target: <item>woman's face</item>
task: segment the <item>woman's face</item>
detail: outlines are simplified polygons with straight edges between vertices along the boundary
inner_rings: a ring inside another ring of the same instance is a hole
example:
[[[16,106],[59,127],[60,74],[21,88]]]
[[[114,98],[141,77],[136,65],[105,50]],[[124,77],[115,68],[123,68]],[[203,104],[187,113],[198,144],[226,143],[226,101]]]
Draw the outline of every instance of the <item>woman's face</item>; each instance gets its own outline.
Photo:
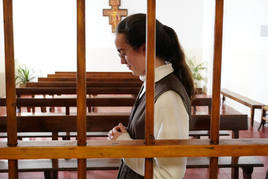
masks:
[[[133,75],[139,76],[145,74],[145,47],[143,44],[139,49],[135,50],[126,42],[125,35],[121,33],[117,33],[116,35],[115,44],[118,52],[121,59],[121,64],[126,64],[131,71],[132,71]]]

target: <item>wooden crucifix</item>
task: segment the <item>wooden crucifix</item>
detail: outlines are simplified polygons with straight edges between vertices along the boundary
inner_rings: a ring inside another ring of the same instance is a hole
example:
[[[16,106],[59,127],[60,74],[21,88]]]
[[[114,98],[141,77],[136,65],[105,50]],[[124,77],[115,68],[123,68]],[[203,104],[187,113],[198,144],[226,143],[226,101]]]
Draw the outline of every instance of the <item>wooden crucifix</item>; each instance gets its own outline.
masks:
[[[128,12],[127,9],[119,9],[119,7],[121,3],[121,1],[119,0],[109,0],[109,5],[113,8],[109,9],[103,9],[103,16],[109,16],[109,24],[112,25],[112,31],[114,34],[115,30],[115,29],[118,24],[121,20],[122,16],[127,16]]]

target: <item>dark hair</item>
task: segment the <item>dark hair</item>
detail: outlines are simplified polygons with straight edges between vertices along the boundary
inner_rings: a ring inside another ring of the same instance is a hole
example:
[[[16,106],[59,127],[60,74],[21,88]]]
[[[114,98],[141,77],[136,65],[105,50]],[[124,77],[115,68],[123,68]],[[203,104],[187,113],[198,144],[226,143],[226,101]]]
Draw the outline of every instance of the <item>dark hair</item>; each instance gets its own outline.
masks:
[[[175,74],[178,78],[183,84],[186,90],[189,97],[191,98],[194,94],[194,88],[192,74],[185,60],[185,56],[183,51],[179,43],[178,38],[175,31],[171,28],[163,24],[156,20],[156,56],[162,59],[171,63]],[[135,51],[145,43],[146,35],[146,14],[135,14],[127,17],[118,24],[116,31],[116,33],[121,33],[125,35],[126,41]]]

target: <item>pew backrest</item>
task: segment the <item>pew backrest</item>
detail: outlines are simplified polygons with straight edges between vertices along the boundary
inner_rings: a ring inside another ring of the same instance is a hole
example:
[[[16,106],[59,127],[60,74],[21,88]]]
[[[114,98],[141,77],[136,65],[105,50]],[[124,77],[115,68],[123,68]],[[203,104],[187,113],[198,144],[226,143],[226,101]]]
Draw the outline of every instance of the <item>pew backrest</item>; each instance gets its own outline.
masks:
[[[253,126],[254,122],[254,117],[255,109],[261,109],[264,104],[261,103],[244,96],[237,93],[231,91],[227,89],[224,88],[222,89],[221,90],[223,104],[224,102],[226,97],[230,98],[231,99],[248,107],[251,109],[250,122],[251,120],[251,126]]]

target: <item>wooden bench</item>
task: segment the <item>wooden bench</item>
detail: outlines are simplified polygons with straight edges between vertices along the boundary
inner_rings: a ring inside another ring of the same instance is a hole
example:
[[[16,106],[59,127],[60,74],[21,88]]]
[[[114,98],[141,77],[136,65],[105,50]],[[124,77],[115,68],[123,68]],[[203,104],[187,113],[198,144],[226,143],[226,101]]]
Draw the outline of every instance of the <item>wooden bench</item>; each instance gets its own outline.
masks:
[[[59,137],[64,135],[64,133],[61,134],[62,131],[67,131],[71,132],[76,131],[76,116],[70,115],[69,116],[63,115],[51,115],[43,116],[31,115],[29,116],[18,116],[18,132],[22,133],[27,132],[38,132],[36,133],[44,132],[48,132],[57,133],[55,136]],[[121,114],[87,114],[87,132],[94,132],[95,136],[98,136],[99,131],[104,136],[102,132],[110,130],[113,126],[121,122],[126,125],[128,121],[128,113],[124,114],[120,113]],[[243,130],[247,129],[247,115],[226,114],[221,116],[220,124],[221,130],[231,130],[238,134],[239,130]],[[190,124],[190,130],[208,130],[210,122],[210,115],[193,115]],[[6,132],[6,117],[0,117],[0,132]],[[252,167],[258,165],[258,163],[250,163]],[[232,165],[232,168],[236,168],[240,165]],[[75,132],[71,134],[75,137]],[[38,162],[34,165],[39,165]],[[53,169],[54,172],[58,169]],[[240,137],[235,135],[234,137]],[[24,135],[27,136],[27,134]]]
[[[141,81],[138,76],[135,76],[131,74],[127,73],[123,73],[101,72],[97,72],[93,73],[86,73],[86,79],[90,81],[102,80],[107,81],[107,80],[120,81],[122,80]],[[52,80],[59,81],[65,80],[65,79],[69,81],[76,81],[76,77],[77,77],[75,73],[57,73],[53,74],[48,74],[47,77],[42,77],[38,78],[38,81],[48,81]]]
[[[112,86],[116,85],[118,87],[124,86],[126,87],[135,86],[133,83],[136,83],[136,86],[141,86],[142,82],[137,76],[133,76],[132,73],[128,72],[87,72],[86,74],[86,78],[88,86],[97,87],[96,85],[107,86]],[[54,74],[48,74],[47,77],[38,78],[38,83],[41,83],[46,82],[46,86],[50,82],[55,88],[56,83],[55,85],[56,81],[59,85],[58,87],[61,87],[59,83],[65,82],[64,85],[69,84],[69,85],[75,83],[76,79],[76,72],[57,72]],[[31,83],[26,86],[32,86],[33,84],[32,85]],[[128,85],[131,84],[130,86]]]
[[[32,115],[28,116],[17,116],[18,126],[18,132],[52,132],[55,140],[60,136],[60,132],[72,132],[76,131],[76,116],[70,115],[49,115],[43,116]],[[121,122],[125,125],[127,125],[129,115],[128,113],[122,114],[123,113],[113,114],[109,114],[91,113],[87,115],[87,132],[101,132],[110,130],[114,126]],[[239,130],[247,130],[247,115],[227,114],[221,116],[220,125],[222,130],[231,130],[237,135],[233,135],[234,138],[239,137]],[[210,120],[210,115],[196,115],[198,114],[192,116],[190,123],[190,130],[196,131],[197,130],[209,130]],[[0,132],[6,132],[6,117],[0,117]],[[33,105],[35,101],[39,106],[41,104],[35,100],[31,100]],[[59,105],[63,105],[61,100],[56,103]],[[44,105],[49,105],[50,102],[46,101]],[[68,102],[68,105],[74,105],[71,99],[72,103]],[[21,102],[20,104],[28,105],[27,103]],[[223,111],[227,112],[230,110],[226,109]],[[4,104],[1,100],[0,99],[0,104]]]
[[[114,79],[127,79],[140,80],[138,76],[134,76],[132,73],[128,72],[86,72],[86,78],[92,78],[90,79],[99,78],[105,79],[105,78],[113,80]],[[44,78],[75,78],[77,77],[76,72],[55,72],[55,74],[47,74],[47,77]]]
[[[54,95],[76,95],[76,88],[72,87],[27,87],[25,88],[16,88],[16,94],[18,98],[19,98],[25,95],[29,95],[33,97],[33,98],[37,95],[42,95],[45,99],[46,95],[50,95],[54,98]],[[88,96],[94,95],[94,96],[102,94],[111,94],[109,95],[119,94],[136,96],[138,93],[140,89],[140,87],[119,87],[121,88],[115,87],[87,87],[87,91],[86,92]],[[196,106],[207,106],[208,108],[208,112],[210,115],[211,109],[211,97],[206,95],[197,95],[192,99],[192,103],[194,114],[196,111]]]
[[[112,85],[108,87],[101,86],[99,87],[93,87],[87,86],[87,94],[89,95],[94,94],[92,95],[105,94],[128,94],[137,95],[140,87],[141,83],[140,79],[128,72],[124,73],[118,72],[87,72],[87,83],[95,84],[100,82],[106,85]],[[27,93],[33,96],[39,93],[43,93],[44,96],[48,93],[53,96],[55,95],[52,93],[57,93],[58,95],[63,94],[77,94],[73,87],[65,87],[68,86],[74,86],[76,79],[76,72],[57,72],[54,74],[48,74],[48,78],[39,78],[39,83],[28,83],[27,86],[36,86],[34,87],[29,87],[22,89],[22,88],[17,90],[17,95],[20,96]],[[199,99],[201,97],[193,98],[192,103],[194,111],[196,111],[196,106],[207,106],[210,114],[211,110],[211,97],[206,96],[202,98],[201,102]],[[123,86],[120,81],[127,85],[127,87]],[[128,82],[135,86],[129,87]],[[118,82],[119,85],[113,85]],[[64,89],[69,88],[68,91]],[[127,81],[127,83],[124,82]],[[199,96],[201,95],[196,95]]]
[[[25,96],[32,96],[33,99],[36,95],[42,95],[45,99],[47,95],[51,96],[54,98],[55,95],[76,95],[76,88],[72,87],[28,87],[24,88],[16,88],[16,94],[18,98]],[[115,87],[87,87],[86,92],[89,98],[90,97],[102,94],[108,95],[106,94],[115,95],[129,95],[136,96],[138,93],[140,88],[138,87],[119,87],[121,88]],[[47,111],[42,108],[43,112]],[[33,108],[33,112],[35,111]],[[30,112],[30,110],[27,111]],[[55,111],[53,110],[52,110],[50,111]]]
[[[136,81],[132,81],[129,80],[125,81],[87,81],[86,83],[87,87],[140,87],[142,84],[142,82],[137,83]],[[30,82],[26,83],[26,87],[76,87],[76,82],[74,81],[42,81],[40,82]]]
[[[204,107],[205,105],[207,108],[208,114],[211,114],[211,103],[212,101],[211,96],[206,95],[202,94],[197,94],[192,98],[191,102],[191,106],[193,107],[192,113],[193,112],[194,115],[197,111],[197,107],[200,106]]]
[[[52,132],[18,132],[17,135],[18,139],[29,138],[52,138],[53,135]],[[189,135],[190,137],[199,138],[202,136],[210,136],[209,131],[203,130],[199,130],[201,131],[189,131]],[[87,132],[87,137],[106,137],[108,136],[108,132]],[[76,138],[77,136],[77,132],[58,132],[57,135],[60,138],[66,138],[66,136]],[[230,134],[226,131],[220,131],[220,136],[229,136]],[[7,133],[5,132],[0,132],[0,138],[7,138]]]
[[[134,78],[129,78],[113,77],[93,77],[95,78],[90,77],[86,77],[86,81],[90,82],[91,81],[110,81],[108,80],[115,81],[134,81],[139,83],[141,82],[140,79]],[[68,76],[70,77],[66,76],[68,77],[62,76],[51,76],[47,77],[40,77],[38,78],[38,82],[45,81],[76,81],[76,77]]]
[[[75,107],[76,105],[76,98],[52,98],[45,99],[41,98],[18,98],[17,101],[17,107],[32,106],[34,109],[35,107],[54,106],[65,107],[66,115],[70,115],[70,107]],[[103,107],[112,106],[126,106],[131,107],[136,99],[132,97],[121,97],[115,96],[117,97],[104,97],[88,98],[87,101],[88,106],[105,106]],[[22,94],[29,94],[33,95],[41,93],[54,94],[54,93],[59,94],[63,93],[65,94],[70,93],[75,91],[75,89],[69,89],[66,91],[60,88],[52,89],[54,88],[44,88],[46,89],[40,88],[21,88],[17,89],[17,94],[21,95]],[[211,102],[211,98],[206,96],[201,96],[194,98],[192,101],[192,105],[195,106],[210,106]],[[193,132],[192,131],[191,136],[198,138],[200,138],[200,136],[209,136],[209,132],[201,129],[197,132]],[[220,131],[220,135],[223,136],[228,136],[230,132],[224,131]],[[0,106],[5,106],[5,99],[1,98],[3,99],[0,99]],[[132,91],[135,92],[137,91]]]
[[[76,95],[76,88],[74,87],[27,87],[25,88],[16,88],[16,95],[19,97],[23,95],[69,95]],[[135,95],[135,97],[138,93],[140,88],[138,87],[119,87],[121,88],[115,87],[87,87],[86,92],[89,95],[108,94],[126,94]]]
[[[52,139],[57,140],[58,136],[58,132],[72,132],[76,131],[76,116],[70,115],[49,115],[43,116],[32,115],[28,116],[18,116],[18,132],[52,132]],[[128,119],[128,114],[111,114],[89,113],[87,117],[87,132],[102,132],[110,130],[114,126],[121,122],[125,125],[127,125]],[[221,111],[226,114],[222,114],[220,122],[221,130],[233,130],[233,138],[238,138],[239,130],[247,130],[247,115],[228,113],[228,108],[223,108],[225,109]],[[17,99],[17,105],[20,106],[64,106],[68,107],[72,106],[76,106],[76,98],[42,99],[25,99]],[[87,104],[101,106],[109,106],[128,105],[132,105],[134,101],[134,98],[117,98],[106,99],[100,98],[95,98],[91,99],[87,99]],[[210,122],[210,115],[202,115],[194,114],[190,122],[190,130],[196,131],[197,130],[209,130]],[[6,118],[0,118],[0,132],[6,132]],[[0,105],[5,106],[5,99],[0,99]],[[120,103],[114,103],[117,99]]]
[[[76,98],[47,98],[49,99],[36,98],[30,99],[32,98],[18,98],[17,101],[17,106],[19,107],[30,106],[37,107],[50,106],[54,106],[65,107],[66,109],[66,116],[70,115],[70,107],[75,107],[76,105]],[[98,97],[94,98],[88,98],[87,100],[87,104],[91,106],[105,106],[103,107],[112,106],[132,106],[135,100],[135,98],[131,97]],[[90,112],[89,117],[93,118],[96,117],[101,117],[101,116],[105,118],[104,120],[115,118],[122,119],[122,116],[126,122],[125,123],[127,122],[128,118],[128,114],[123,114],[125,113],[105,115],[97,113],[91,113]],[[46,118],[46,115],[42,116],[36,114],[32,116],[18,116],[19,121],[23,121],[22,117],[23,118],[33,119],[33,121],[27,123],[31,124],[36,122],[34,122],[35,119],[40,121],[40,119]],[[197,137],[197,138],[201,136],[209,136],[209,132],[205,131],[200,128],[198,132],[192,132],[191,136]],[[206,98],[195,98],[197,99],[193,100],[193,104],[198,105],[203,105],[206,103],[199,102],[203,100],[207,101],[207,99]],[[53,116],[54,115],[48,115],[47,117],[52,119],[56,121],[55,117],[56,118],[67,118],[62,116],[57,115]],[[5,99],[1,98],[0,101],[0,106],[5,106]],[[229,135],[229,133],[225,131],[220,131],[220,135],[225,136]],[[117,123],[114,123],[107,128],[109,129],[120,122],[117,121]],[[207,115],[205,118],[209,118]],[[40,128],[36,131],[41,130]]]
[[[86,76],[93,77],[113,77],[130,78],[140,78],[138,77],[133,75],[132,72],[86,72]],[[58,76],[76,76],[77,72],[65,71],[60,71],[62,72],[57,71],[53,74],[49,74],[46,76],[50,77],[51,75]]]
[[[77,160],[73,159],[59,159],[57,168],[53,167],[53,161],[49,159],[41,159],[37,160],[18,160],[18,172],[37,172],[44,171],[45,179],[53,179],[58,177],[51,174],[51,172],[64,171],[77,171]],[[239,157],[238,163],[232,163],[231,157],[219,157],[218,166],[220,168],[228,168],[237,167],[242,168],[243,172],[243,179],[251,179],[253,171],[255,167],[263,167],[264,165],[258,160],[254,157]],[[87,170],[118,170],[121,162],[120,159],[87,159]],[[195,157],[197,158],[188,157],[186,168],[209,168],[209,158],[203,157]],[[0,172],[8,172],[8,160],[0,160]]]
[[[241,95],[224,88],[222,90],[221,88],[222,100],[224,102],[226,97],[227,97],[240,103],[246,106],[250,107],[251,114],[250,115],[250,119],[251,125],[253,128],[254,120],[254,115],[255,109],[261,109],[264,104],[261,103],[253,100]]]
[[[104,94],[130,94],[135,95],[137,94],[142,83],[140,80],[131,80],[133,81],[127,80],[104,80],[94,79],[96,80],[87,81],[87,93],[90,97],[91,95]],[[66,94],[76,94],[76,82],[74,81],[69,81],[65,79],[64,81],[44,81],[32,83],[27,83],[26,86],[27,88],[22,89],[17,89],[16,92],[18,97],[22,96],[20,95],[31,94],[33,98],[37,93],[42,93],[44,97],[48,94],[54,96],[55,92],[57,95]],[[55,109],[50,107],[51,111]],[[45,111],[43,107],[41,111]],[[90,112],[91,108],[89,108]]]

